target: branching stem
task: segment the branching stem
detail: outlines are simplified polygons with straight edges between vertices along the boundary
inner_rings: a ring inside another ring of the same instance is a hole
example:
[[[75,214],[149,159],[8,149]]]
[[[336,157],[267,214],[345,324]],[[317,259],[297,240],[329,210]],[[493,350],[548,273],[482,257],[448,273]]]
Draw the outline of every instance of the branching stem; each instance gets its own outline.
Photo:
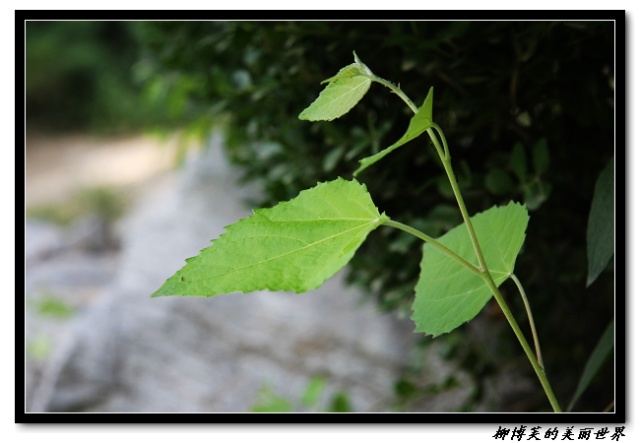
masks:
[[[371,80],[377,82],[390,89],[404,101],[413,112],[414,114],[418,112],[418,108],[416,106],[409,98],[399,87],[388,81],[374,75],[371,77]]]
[[[492,293],[524,350],[535,372],[538,377],[552,407],[555,412],[561,412],[560,406],[550,385],[543,367],[534,354],[529,344],[497,287],[488,269],[474,229],[469,216],[451,165],[451,159],[443,153],[441,157],[443,165],[457,201],[467,229],[482,272],[481,276]],[[439,153],[444,152],[430,127],[427,131]],[[440,132],[439,133],[444,140],[444,135]]]
[[[493,294],[496,301],[499,305],[516,336],[519,341],[533,368],[554,411],[555,412],[563,412],[556,398],[545,372],[544,368],[538,363],[535,355],[532,350],[509,308],[490,275],[488,273],[483,275],[483,279]]]
[[[451,158],[445,154],[445,152],[432,129],[428,127],[427,132],[440,156],[442,162],[453,191],[461,213],[469,234],[476,256],[478,260],[480,269],[484,271],[488,270],[478,240],[461,193],[451,165]],[[441,138],[445,139],[440,130]]]
[[[536,352],[537,360],[540,366],[544,368],[541,350],[535,324],[531,309],[524,289],[519,280],[515,275],[511,272],[510,277],[515,283],[521,295],[526,310],[530,325]]]
[[[411,234],[430,244],[443,253],[456,261],[475,274],[480,275],[482,271],[476,266],[472,264],[457,254],[435,239],[420,231],[407,225],[391,220],[387,220],[384,225],[399,229]]]
[[[434,124],[426,130],[441,160],[453,191],[472,243],[479,265],[478,267],[465,260],[432,238],[412,228],[390,220],[384,224],[398,228],[417,236],[458,261],[470,270],[481,277],[497,302],[520,343],[534,370],[554,411],[558,413],[562,411],[543,368],[537,338],[526,296],[523,296],[534,334],[538,359],[536,357],[494,281],[488,269],[472,223],[467,210],[451,165],[451,158],[444,134],[438,125]],[[372,74],[371,79],[389,88],[407,104],[414,114],[418,112],[418,108],[414,104],[398,86],[376,76]],[[441,144],[433,129],[437,131],[442,143]],[[521,288],[517,279],[515,279],[516,284]],[[523,289],[520,294],[525,294]]]

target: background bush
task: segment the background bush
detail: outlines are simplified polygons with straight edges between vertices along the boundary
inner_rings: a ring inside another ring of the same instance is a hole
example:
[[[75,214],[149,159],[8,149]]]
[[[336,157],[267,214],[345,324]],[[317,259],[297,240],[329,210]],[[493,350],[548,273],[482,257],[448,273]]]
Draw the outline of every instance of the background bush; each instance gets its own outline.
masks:
[[[73,131],[87,131],[105,133],[141,131],[158,125],[165,126],[173,124],[175,120],[163,103],[145,98],[144,83],[138,81],[134,67],[139,55],[138,41],[135,37],[136,22],[100,21],[27,21],[26,26],[26,84],[25,97],[28,128],[48,132]]]
[[[297,120],[298,115],[323,89],[319,83],[353,60],[352,50],[379,76],[398,83],[416,103],[421,103],[431,85],[435,88],[434,117],[446,133],[461,189],[471,214],[510,200],[527,202],[531,215],[524,252],[515,269],[527,290],[538,326],[548,374],[562,404],[566,406],[591,350],[613,315],[613,277],[610,271],[586,289],[586,225],[596,178],[613,154],[613,23],[607,22],[147,22],[138,24],[135,32],[145,47],[137,68],[150,97],[162,98],[179,118],[204,134],[224,118],[228,153],[233,162],[245,170],[244,179],[259,182],[267,193],[266,206],[295,196],[301,190],[337,176],[350,178],[360,159],[395,142],[405,131],[411,113],[398,98],[377,84],[349,115],[332,122],[311,123]],[[380,210],[435,237],[461,222],[442,167],[423,136],[360,175]],[[368,289],[382,309],[408,312],[419,270],[420,243],[400,232],[382,228],[373,232],[352,261],[348,279]],[[486,355],[468,325],[440,339],[449,346],[451,357],[478,376],[478,388],[468,407],[485,396],[481,379],[511,362],[528,376],[534,377],[516,340],[491,301],[482,315],[506,335],[497,346],[501,353],[496,358]],[[576,409],[600,412],[613,398],[613,366],[610,362]],[[505,400],[501,407],[530,410],[549,408],[534,380],[533,390]],[[522,326],[527,320],[515,288],[507,282],[502,290]],[[399,384],[399,393],[413,392],[416,384],[406,379]]]

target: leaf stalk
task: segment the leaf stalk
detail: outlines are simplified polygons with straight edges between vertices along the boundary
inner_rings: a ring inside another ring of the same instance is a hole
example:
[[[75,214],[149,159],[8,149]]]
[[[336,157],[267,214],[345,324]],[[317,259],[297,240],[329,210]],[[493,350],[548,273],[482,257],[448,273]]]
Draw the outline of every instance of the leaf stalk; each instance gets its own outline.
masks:
[[[543,367],[540,357],[537,359],[504,299],[501,294],[488,270],[482,251],[472,224],[453,171],[450,157],[444,154],[444,152],[431,128],[428,128],[427,132],[439,153],[441,153],[441,159],[452,188],[467,229],[482,272],[481,276],[497,301],[511,327],[524,350],[534,370],[540,381],[554,412],[561,412],[560,406],[552,389]],[[438,134],[445,140],[441,130]],[[537,344],[537,336],[534,333],[534,340]],[[539,346],[537,345],[538,357],[540,355],[539,350]],[[526,310],[530,315],[530,309]]]
[[[518,278],[511,272],[510,277],[516,285],[521,295],[526,310],[530,325],[534,343],[537,359],[540,366],[544,368],[544,365],[539,341],[535,324],[529,302],[524,289]]]
[[[426,131],[438,153],[453,191],[474,249],[479,265],[479,267],[467,261],[433,238],[411,227],[392,220],[385,221],[384,225],[403,230],[421,239],[458,262],[475,274],[480,276],[493,295],[508,321],[530,362],[554,411],[558,413],[562,411],[549,382],[544,369],[538,341],[529,305],[522,287],[516,277],[512,274],[510,275],[518,287],[523,298],[533,333],[537,356],[533,352],[528,342],[496,285],[487,267],[482,251],[452,168],[449,150],[444,133],[438,125],[434,123]],[[400,88],[392,83],[375,75],[367,68],[366,76],[372,80],[388,88],[402,99],[415,115],[419,109]],[[361,63],[357,57],[354,53],[357,63]],[[435,134],[434,129],[439,135]]]
[[[532,366],[535,372],[552,407],[554,412],[563,412],[556,398],[545,372],[544,368],[538,362],[535,355],[532,350],[509,308],[489,273],[488,272],[482,275],[485,283],[492,292],[494,297],[499,305],[522,347]]]
[[[534,354],[527,340],[497,287],[488,269],[478,240],[452,168],[450,155],[445,136],[439,126],[434,124],[432,128],[428,128],[426,131],[437,151],[449,180],[472,243],[479,264],[479,268],[466,261],[435,240],[414,229],[389,220],[384,224],[402,229],[417,236],[435,246],[440,250],[458,261],[474,273],[479,274],[493,295],[508,321],[530,362],[554,411],[558,413],[562,411],[544,370],[535,332],[534,336],[538,357]],[[375,76],[371,79],[389,88],[405,102],[413,112],[417,113],[418,109],[400,88],[385,80]],[[435,128],[443,144],[441,144],[433,130]],[[526,311],[530,314],[529,307]],[[439,247],[446,248],[446,251]]]
[[[399,87],[388,81],[375,75],[370,76],[370,78],[373,81],[377,82],[390,89],[404,101],[413,112],[415,115],[418,111],[418,108],[410,99]]]
[[[458,262],[476,275],[480,275],[482,272],[478,267],[472,264],[457,254],[435,239],[420,231],[407,225],[391,220],[386,220],[383,224],[387,226],[399,229],[415,236],[433,246],[438,250]]]

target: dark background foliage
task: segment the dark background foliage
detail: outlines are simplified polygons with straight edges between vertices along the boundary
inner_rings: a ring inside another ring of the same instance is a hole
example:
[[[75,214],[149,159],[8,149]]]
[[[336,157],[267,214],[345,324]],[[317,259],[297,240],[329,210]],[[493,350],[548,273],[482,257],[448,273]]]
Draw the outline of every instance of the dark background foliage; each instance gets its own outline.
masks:
[[[25,100],[29,129],[51,132],[72,131],[90,131],[96,133],[117,133],[138,131],[158,125],[165,127],[175,124],[177,115],[170,113],[165,104],[148,98],[144,83],[138,80],[139,74],[135,69],[139,53],[139,46],[134,34],[136,28],[132,22],[105,21],[28,21],[26,25],[26,81]]]
[[[245,173],[245,179],[259,182],[267,196],[259,205],[272,205],[320,182],[340,176],[350,178],[360,159],[394,143],[405,132],[411,111],[394,95],[376,83],[351,113],[335,121],[312,123],[298,120],[296,116],[318,96],[322,81],[353,61],[352,50],[379,76],[396,83],[417,103],[422,103],[430,87],[434,87],[434,118],[446,134],[460,186],[471,214],[513,200],[527,203],[531,217],[524,249],[515,268],[526,290],[537,322],[547,370],[562,405],[568,404],[588,356],[613,315],[613,279],[611,267],[587,288],[586,226],[596,178],[613,154],[613,22],[427,22],[315,22],[169,21],[131,23],[122,31],[140,44],[133,72],[148,98],[163,105],[174,119],[204,134],[223,120],[229,156]],[[392,217],[436,237],[462,221],[442,168],[426,137],[420,137],[364,172],[358,179],[366,183],[378,207]],[[348,280],[367,288],[382,309],[408,314],[419,269],[421,243],[399,231],[376,229],[351,262]],[[478,389],[468,408],[484,395],[481,379],[510,363],[535,377],[506,323],[491,301],[480,316],[502,332],[498,355],[488,356],[468,325],[439,339],[449,346],[451,358],[477,375]],[[613,398],[613,363],[609,362],[575,409],[600,412]],[[548,405],[535,380],[534,389],[505,400],[501,406],[518,410],[547,410]],[[516,289],[509,281],[501,288],[522,326],[528,322]],[[399,397],[409,398],[421,389],[410,377],[397,383]],[[98,56],[107,66],[112,63],[107,52]]]

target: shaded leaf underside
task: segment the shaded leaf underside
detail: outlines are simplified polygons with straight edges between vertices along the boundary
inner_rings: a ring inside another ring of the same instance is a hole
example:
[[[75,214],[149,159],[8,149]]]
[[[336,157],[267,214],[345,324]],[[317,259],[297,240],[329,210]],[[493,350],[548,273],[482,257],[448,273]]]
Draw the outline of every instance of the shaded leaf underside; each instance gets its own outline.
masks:
[[[435,336],[449,332],[464,323],[473,319],[492,296],[481,277],[475,274],[448,256],[429,245],[424,244],[420,278],[417,285],[412,318],[416,324],[416,331]],[[529,217],[525,206],[512,202],[507,206],[495,207],[476,215],[471,219],[488,267],[497,287],[506,280],[513,271],[516,259],[524,241]],[[477,265],[477,259],[465,225],[461,224],[437,240],[469,262]]]

